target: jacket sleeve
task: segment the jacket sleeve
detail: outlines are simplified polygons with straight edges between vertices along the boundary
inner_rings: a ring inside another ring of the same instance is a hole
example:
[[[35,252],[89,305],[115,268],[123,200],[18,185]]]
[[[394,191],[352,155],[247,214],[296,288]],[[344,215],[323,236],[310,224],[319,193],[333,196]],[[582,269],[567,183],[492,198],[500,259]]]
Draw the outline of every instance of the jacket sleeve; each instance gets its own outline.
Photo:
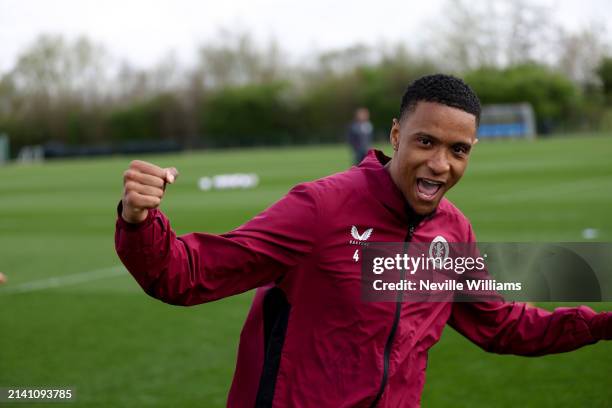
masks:
[[[449,322],[450,326],[486,351],[504,354],[514,354],[528,356],[535,356],[570,351],[603,339],[612,339],[612,313],[597,313],[587,306],[557,308],[552,312],[520,302],[504,302],[500,295],[500,301],[474,302],[454,302]],[[470,226],[469,231],[469,242],[476,242]]]
[[[514,354],[528,356],[535,356],[570,351],[603,339],[612,339],[612,313],[597,313],[585,306],[570,308],[565,307],[556,309],[552,312],[523,303],[515,302],[475,302],[473,303],[454,303],[449,324],[456,330],[486,351],[504,354]]]
[[[136,225],[127,223],[119,215],[116,223],[115,246],[120,259],[146,293],[167,303],[187,306],[211,301],[243,292],[274,281],[300,262],[303,257],[311,252],[316,241],[318,218],[315,189],[308,182],[295,187],[283,198],[245,224],[228,233],[221,235],[193,233],[177,237],[165,215],[160,210],[150,210],[145,221]]]

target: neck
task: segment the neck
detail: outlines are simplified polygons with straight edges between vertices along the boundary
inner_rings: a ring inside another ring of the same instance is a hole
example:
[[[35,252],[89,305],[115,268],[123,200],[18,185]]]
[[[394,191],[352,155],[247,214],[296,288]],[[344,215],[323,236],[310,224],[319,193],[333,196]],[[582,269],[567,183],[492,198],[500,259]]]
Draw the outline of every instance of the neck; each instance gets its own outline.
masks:
[[[401,189],[397,179],[396,178],[395,173],[392,168],[392,165],[393,159],[390,159],[384,166],[385,172],[386,170],[389,174],[393,182],[396,186],[401,192]]]

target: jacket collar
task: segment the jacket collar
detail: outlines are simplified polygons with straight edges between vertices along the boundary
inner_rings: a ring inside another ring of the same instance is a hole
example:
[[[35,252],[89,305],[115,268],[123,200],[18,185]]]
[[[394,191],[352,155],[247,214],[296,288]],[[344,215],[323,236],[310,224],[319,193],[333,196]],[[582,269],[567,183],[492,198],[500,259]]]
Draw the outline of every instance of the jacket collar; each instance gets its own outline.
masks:
[[[425,216],[417,214],[405,199],[401,191],[394,182],[385,166],[391,159],[381,151],[372,149],[368,153],[362,162],[358,166],[365,174],[369,190],[376,199],[386,208],[405,223],[409,225],[416,226],[424,219],[434,217],[435,211],[430,214]]]

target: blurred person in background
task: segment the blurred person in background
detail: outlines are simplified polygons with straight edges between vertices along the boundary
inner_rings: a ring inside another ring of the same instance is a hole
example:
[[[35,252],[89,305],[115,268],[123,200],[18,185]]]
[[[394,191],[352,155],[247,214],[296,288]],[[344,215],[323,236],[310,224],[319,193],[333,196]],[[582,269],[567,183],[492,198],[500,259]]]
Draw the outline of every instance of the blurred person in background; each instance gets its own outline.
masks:
[[[373,137],[373,126],[369,119],[370,119],[370,114],[368,109],[364,107],[360,107],[355,111],[354,120],[349,126],[347,137],[348,142],[353,152],[354,164],[357,165],[364,159],[372,143]]]
[[[0,285],[6,283],[7,281],[7,280],[6,276],[2,273],[0,271]]]

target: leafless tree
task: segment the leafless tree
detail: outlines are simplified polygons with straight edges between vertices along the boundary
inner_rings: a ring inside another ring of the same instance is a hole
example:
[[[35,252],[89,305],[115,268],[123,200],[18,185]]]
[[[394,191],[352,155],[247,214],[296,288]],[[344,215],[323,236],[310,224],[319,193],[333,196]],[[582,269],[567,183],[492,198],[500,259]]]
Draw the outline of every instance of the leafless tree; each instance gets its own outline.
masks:
[[[237,32],[224,29],[219,32],[216,39],[198,47],[198,63],[197,70],[202,73],[201,77],[205,82],[204,87],[217,89],[222,87],[266,82],[281,78],[286,71],[285,58],[276,42],[272,41],[265,47],[259,46],[248,32]]]
[[[598,82],[598,77],[595,71],[604,56],[610,53],[610,46],[605,42],[606,34],[606,29],[604,25],[598,24],[593,24],[575,32],[570,32],[566,30],[560,29],[557,43],[558,49],[557,53],[558,57],[556,64],[561,71],[574,81],[581,84],[589,84]]]

